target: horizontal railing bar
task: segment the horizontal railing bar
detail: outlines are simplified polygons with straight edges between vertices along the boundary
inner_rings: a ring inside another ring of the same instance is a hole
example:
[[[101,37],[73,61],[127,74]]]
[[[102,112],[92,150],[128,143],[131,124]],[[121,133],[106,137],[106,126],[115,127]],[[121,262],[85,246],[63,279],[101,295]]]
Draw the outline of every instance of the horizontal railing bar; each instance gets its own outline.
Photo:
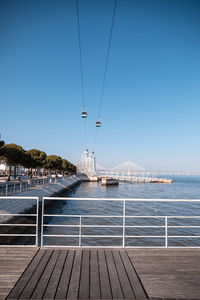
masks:
[[[66,201],[64,200],[77,201],[114,201],[123,202],[124,200],[127,202],[165,202],[200,202],[200,199],[151,199],[133,198],[121,198],[123,199],[117,198],[79,198],[61,197],[43,197],[44,200],[57,200]]]
[[[81,225],[82,226],[80,227],[89,228],[105,228],[103,227],[108,228],[123,228],[123,225],[118,225],[120,226],[116,225]],[[48,227],[70,227],[79,228],[80,226],[80,225],[57,225],[59,224],[53,225],[43,224],[43,226]]]
[[[125,235],[125,238],[165,238],[165,236],[161,236],[147,235],[140,236],[130,235]],[[105,237],[107,238],[112,237],[121,238],[124,236],[120,235],[81,235],[81,237]],[[51,237],[80,237],[80,235],[49,235],[45,234],[42,236]],[[183,236],[168,236],[168,238],[200,238],[200,236],[187,236],[181,235]]]
[[[78,217],[87,218],[119,218],[123,218],[123,216],[121,214],[120,216],[116,215],[65,215],[67,214],[60,215],[62,214],[57,215],[53,214],[45,214],[42,216],[47,217],[73,217],[80,218]],[[127,215],[124,217],[129,218],[167,218],[186,218],[190,219],[195,218],[200,218],[200,216],[127,216]]]
[[[143,249],[147,248],[151,249],[155,249],[159,248],[166,249],[166,247],[164,246],[126,246],[126,249],[139,248]],[[80,248],[80,246],[75,246],[69,245],[71,246],[65,245],[47,245],[43,247],[46,248]],[[200,247],[200,246],[168,246],[168,248],[175,249],[191,249],[189,248],[195,249],[199,249]],[[123,247],[119,245],[120,246],[87,246],[83,245],[85,246],[81,246],[81,248],[116,248],[123,249]],[[22,247],[24,246],[20,246],[18,247]],[[9,246],[4,246],[7,247]],[[28,247],[27,245],[26,247]],[[31,245],[30,247],[32,247]]]
[[[130,235],[125,235],[125,238],[164,238],[166,237],[161,235],[161,236],[148,235],[144,235],[142,236],[140,235],[141,236]]]
[[[75,246],[63,245],[55,245],[57,246],[53,245],[47,245],[43,247],[46,248],[53,248],[51,247],[56,248],[80,248],[80,246],[77,246],[73,245]],[[122,248],[122,246],[81,246],[81,248]]]
[[[80,218],[80,216],[83,218],[90,218],[88,217],[94,218],[98,218],[96,217],[103,218],[123,218],[123,216],[115,216],[117,215],[113,216],[97,215],[63,215],[59,214],[61,215],[48,214],[44,214],[43,217],[73,217]]]
[[[32,216],[37,216],[37,214],[15,214],[9,213],[11,214],[0,214],[0,216],[27,216],[25,217]]]
[[[37,197],[31,197],[17,196],[0,196],[0,200],[3,199],[19,199],[17,200],[24,199],[22,200],[26,199],[24,200],[29,199],[36,200],[39,198]]]
[[[30,247],[37,247],[37,246],[35,243],[31,245],[11,245],[13,244],[5,245],[1,245],[0,243],[0,248],[7,248],[10,247],[8,248],[12,247],[16,247],[14,248],[18,247],[16,248],[20,247],[24,247],[22,248],[27,247],[25,248]]]
[[[81,225],[82,226],[80,227],[89,228],[123,228],[123,225]],[[144,225],[125,225],[125,228],[165,228],[165,226],[151,225],[152,226]],[[56,224],[43,224],[43,226],[48,227],[72,227],[79,228],[80,226],[80,225],[76,225],[72,224],[65,225],[61,224],[62,225]],[[186,226],[166,226],[169,228],[200,228],[200,226],[193,226],[188,225]],[[36,226],[36,224],[32,225],[19,224],[16,226]],[[9,224],[7,224],[0,224],[0,226],[5,226]],[[15,226],[14,224],[10,224],[10,226]]]
[[[119,235],[121,236],[113,235],[105,235],[107,236],[103,235],[81,235],[82,238],[83,237],[104,237],[108,238],[113,237],[121,238],[124,236]],[[80,237],[80,235],[47,235],[45,234],[42,236],[47,237],[78,237],[76,238]]]
[[[144,236],[139,236],[127,235],[124,237],[133,238],[165,238],[165,236],[152,236],[148,235]],[[184,236],[186,235],[178,236],[172,236],[168,235],[168,238],[200,238],[200,236]]]
[[[154,225],[149,226],[147,225],[125,225],[125,228],[165,228],[165,227],[163,224],[162,226]]]
[[[0,226],[21,226],[28,227],[29,226],[30,227],[34,227],[38,225],[36,224],[11,224],[1,223]]]
[[[177,235],[174,236],[168,235],[168,238],[200,238],[199,234],[198,236],[184,236],[186,235],[176,236]]]
[[[178,226],[172,225],[174,226],[169,225],[166,227],[171,228],[200,228],[200,226],[194,226],[190,225],[180,226],[176,225]]]
[[[200,218],[200,216],[165,216],[167,215],[159,216],[127,216],[126,214],[126,218],[167,218],[165,217],[170,218],[189,218],[187,219],[192,218],[190,219],[195,218]]]
[[[0,236],[26,236],[30,237],[31,236],[35,236],[35,237],[38,235],[34,234],[0,234]]]

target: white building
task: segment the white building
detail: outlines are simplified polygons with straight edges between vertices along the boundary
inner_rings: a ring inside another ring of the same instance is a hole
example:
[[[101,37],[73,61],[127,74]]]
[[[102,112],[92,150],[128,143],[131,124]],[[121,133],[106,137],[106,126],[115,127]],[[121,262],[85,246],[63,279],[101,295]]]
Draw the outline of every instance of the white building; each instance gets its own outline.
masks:
[[[89,175],[95,175],[96,171],[96,159],[94,153],[95,152],[89,152],[87,148],[82,155],[81,158],[81,159],[77,164],[77,173],[83,173]]]

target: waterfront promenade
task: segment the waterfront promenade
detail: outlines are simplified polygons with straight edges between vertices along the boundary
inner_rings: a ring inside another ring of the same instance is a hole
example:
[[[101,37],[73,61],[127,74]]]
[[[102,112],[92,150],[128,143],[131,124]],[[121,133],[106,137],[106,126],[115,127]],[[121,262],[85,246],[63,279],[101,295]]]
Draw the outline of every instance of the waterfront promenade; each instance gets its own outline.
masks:
[[[104,249],[59,249],[15,248],[1,248],[0,251],[1,272],[0,279],[1,286],[0,291],[0,299],[99,299],[200,299],[200,250],[196,249]]]

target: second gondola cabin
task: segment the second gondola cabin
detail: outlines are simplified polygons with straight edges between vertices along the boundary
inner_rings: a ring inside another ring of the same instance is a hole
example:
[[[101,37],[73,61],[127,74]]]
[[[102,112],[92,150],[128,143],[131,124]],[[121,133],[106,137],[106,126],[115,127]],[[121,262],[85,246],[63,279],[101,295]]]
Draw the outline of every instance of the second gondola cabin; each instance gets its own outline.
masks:
[[[101,127],[101,121],[97,121],[96,123],[96,127]]]

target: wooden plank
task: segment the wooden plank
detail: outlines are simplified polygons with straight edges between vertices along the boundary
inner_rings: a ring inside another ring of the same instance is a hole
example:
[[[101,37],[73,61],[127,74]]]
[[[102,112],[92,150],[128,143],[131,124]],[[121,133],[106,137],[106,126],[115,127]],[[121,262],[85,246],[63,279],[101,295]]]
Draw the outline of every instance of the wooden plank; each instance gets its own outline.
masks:
[[[60,252],[58,251],[53,251],[53,253],[50,258],[50,259],[47,264],[41,277],[40,278],[38,283],[31,297],[31,299],[42,299],[49,281],[55,265],[58,258],[58,256]]]
[[[129,258],[126,252],[127,251],[120,251],[120,254],[125,268],[131,284],[133,290],[136,297],[136,298],[143,299],[147,299],[147,297],[143,287],[141,284],[141,283],[134,268],[133,267]]]
[[[46,266],[50,257],[51,257],[53,251],[51,250],[46,250],[44,254],[44,255],[40,261],[38,265],[32,274],[32,275],[30,279],[24,289],[21,295],[20,294],[20,299],[30,299],[40,278],[42,273]],[[29,268],[26,269],[29,270]]]
[[[117,270],[118,274],[122,289],[124,297],[124,298],[129,299],[131,299],[136,298],[136,297],[133,290],[128,277],[122,261],[121,257],[119,253],[119,251],[113,251],[113,256]]]
[[[107,262],[108,272],[109,272],[110,282],[112,293],[113,298],[116,299],[124,298],[121,286],[118,275],[115,264],[113,257],[112,252],[111,250],[106,250],[105,253]]]
[[[90,280],[89,276],[90,268],[90,251],[88,250],[84,250],[82,254],[81,275],[80,273],[80,285],[78,298],[81,299],[89,299],[90,297],[90,285],[89,287]]]
[[[25,271],[22,276],[17,283],[14,288],[10,293],[8,296],[8,299],[18,299],[25,287],[27,283],[31,277],[33,273],[43,256],[45,252],[44,250],[39,250],[35,256],[32,260],[28,267]]]
[[[60,279],[56,294],[55,299],[66,299],[67,295],[68,288],[73,265],[75,253],[75,251],[71,250],[69,250],[67,254],[67,258],[66,258],[65,262]]]
[[[77,299],[79,290],[79,285],[80,275],[81,267],[82,255],[82,251],[80,250],[76,250],[75,253],[74,263],[73,265],[71,277],[69,285],[68,293],[67,294],[67,298],[70,299]]]
[[[100,287],[100,279],[99,272],[98,255],[98,251],[96,250],[91,250],[90,255],[91,256],[90,259],[90,299],[99,299],[101,298]]]
[[[105,251],[103,250],[99,250],[98,253],[99,261],[99,265],[100,283],[101,295],[102,299],[112,299],[112,294],[110,284],[110,280],[108,272],[106,260],[105,255]]]
[[[66,250],[61,250],[60,253],[51,277],[47,287],[45,293],[43,297],[43,299],[54,299],[59,282],[62,272],[65,261],[66,260],[67,252]]]

